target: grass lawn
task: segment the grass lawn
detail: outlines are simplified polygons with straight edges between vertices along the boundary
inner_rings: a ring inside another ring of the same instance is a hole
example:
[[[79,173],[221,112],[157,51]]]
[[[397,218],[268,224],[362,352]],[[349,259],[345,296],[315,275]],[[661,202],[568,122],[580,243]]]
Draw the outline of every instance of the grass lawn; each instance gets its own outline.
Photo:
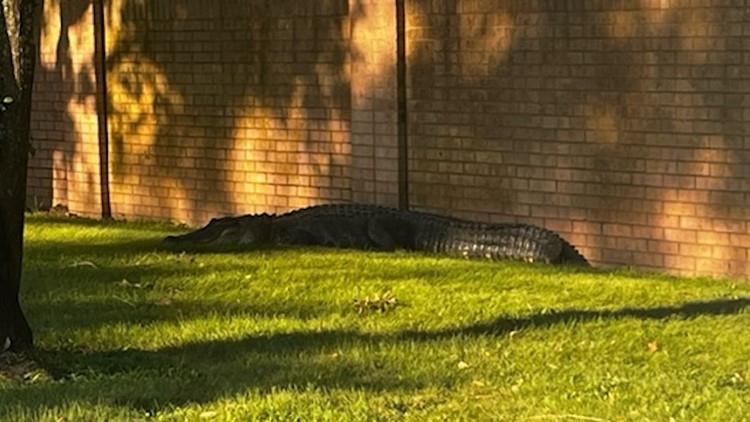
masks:
[[[317,248],[218,251],[206,249],[188,251],[160,246],[160,238],[180,230],[163,224],[106,223],[34,215],[28,218],[22,300],[36,334],[36,356],[46,370],[29,369],[22,380],[0,375],[0,421],[204,420],[295,420],[368,421],[373,420],[644,421],[742,421],[750,416],[750,283],[724,280],[693,279],[622,272],[599,272],[528,264],[479,262],[417,254],[346,251]]]

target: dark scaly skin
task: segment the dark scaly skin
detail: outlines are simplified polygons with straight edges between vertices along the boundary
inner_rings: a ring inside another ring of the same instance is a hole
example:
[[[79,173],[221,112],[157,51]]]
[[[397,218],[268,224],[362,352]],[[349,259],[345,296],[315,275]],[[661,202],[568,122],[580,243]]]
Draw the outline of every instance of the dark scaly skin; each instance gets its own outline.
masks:
[[[227,244],[285,244],[318,245],[346,248],[392,250],[396,248],[483,259],[588,265],[586,259],[568,242],[552,231],[536,226],[527,224],[479,223],[422,212],[404,211],[379,206],[355,204],[333,204],[308,207],[280,215],[250,215],[215,219],[205,227],[181,236],[171,236],[164,240],[172,242],[220,243]]]

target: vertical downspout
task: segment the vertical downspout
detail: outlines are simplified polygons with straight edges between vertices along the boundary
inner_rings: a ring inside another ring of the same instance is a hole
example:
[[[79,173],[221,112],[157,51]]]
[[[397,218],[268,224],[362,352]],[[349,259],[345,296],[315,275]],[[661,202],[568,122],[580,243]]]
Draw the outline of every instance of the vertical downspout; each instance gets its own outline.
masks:
[[[397,132],[398,166],[398,199],[399,209],[404,210],[409,210],[408,151],[407,110],[407,91],[406,86],[407,74],[406,61],[405,0],[396,0],[397,64],[396,63],[397,95]]]
[[[96,103],[98,127],[98,133],[100,185],[101,190],[100,197],[102,218],[107,219],[112,217],[110,197],[108,123],[108,98],[106,78],[106,54],[104,10],[104,0],[93,0],[94,41],[95,45],[94,55],[96,84]]]

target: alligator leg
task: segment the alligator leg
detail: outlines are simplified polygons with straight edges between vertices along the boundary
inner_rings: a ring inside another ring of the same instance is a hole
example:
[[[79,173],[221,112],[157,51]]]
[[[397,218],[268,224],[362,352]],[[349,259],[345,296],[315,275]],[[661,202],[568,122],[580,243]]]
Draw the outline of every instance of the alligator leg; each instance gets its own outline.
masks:
[[[307,230],[299,228],[294,228],[296,229],[285,230],[277,235],[276,243],[290,245],[316,245],[320,244],[314,235],[314,234]]]
[[[410,248],[411,243],[409,240],[412,235],[411,227],[405,220],[392,216],[378,216],[373,218],[368,222],[367,229],[367,233],[373,244],[373,249],[384,251],[392,251],[399,247]]]
[[[365,225],[361,223],[342,222],[331,219],[319,220],[321,221],[310,222],[303,227],[289,228],[280,233],[278,239],[278,243],[283,243],[299,245],[314,245],[343,248],[367,249],[371,247],[371,242],[365,232]]]

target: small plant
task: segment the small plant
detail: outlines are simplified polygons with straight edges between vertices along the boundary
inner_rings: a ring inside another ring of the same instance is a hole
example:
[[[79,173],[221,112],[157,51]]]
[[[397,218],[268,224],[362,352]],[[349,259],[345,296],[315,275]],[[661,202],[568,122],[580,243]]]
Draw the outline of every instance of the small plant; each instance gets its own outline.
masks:
[[[29,355],[21,353],[4,352],[0,356],[0,382],[4,379],[19,382],[25,382],[29,383],[45,381],[50,381],[54,378],[47,372],[48,371]]]
[[[359,314],[365,311],[375,311],[383,313],[395,307],[398,303],[397,299],[390,290],[384,292],[371,298],[368,297],[363,299],[354,299],[353,305]]]

